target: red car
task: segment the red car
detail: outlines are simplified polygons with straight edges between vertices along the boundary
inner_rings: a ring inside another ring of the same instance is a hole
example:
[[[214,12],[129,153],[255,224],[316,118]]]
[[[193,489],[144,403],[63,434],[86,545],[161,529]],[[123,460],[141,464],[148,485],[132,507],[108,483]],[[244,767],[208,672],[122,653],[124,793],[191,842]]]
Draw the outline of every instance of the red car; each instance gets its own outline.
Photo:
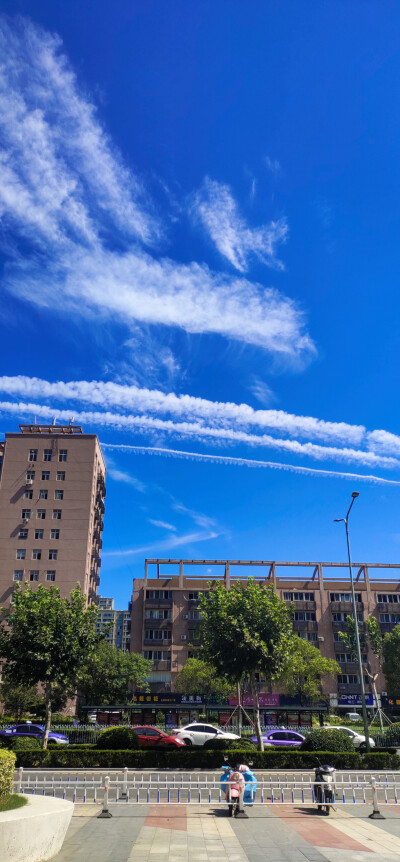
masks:
[[[155,727],[149,726],[133,726],[132,729],[139,737],[139,743],[140,747],[180,748],[185,746],[184,742],[175,736],[171,736]]]

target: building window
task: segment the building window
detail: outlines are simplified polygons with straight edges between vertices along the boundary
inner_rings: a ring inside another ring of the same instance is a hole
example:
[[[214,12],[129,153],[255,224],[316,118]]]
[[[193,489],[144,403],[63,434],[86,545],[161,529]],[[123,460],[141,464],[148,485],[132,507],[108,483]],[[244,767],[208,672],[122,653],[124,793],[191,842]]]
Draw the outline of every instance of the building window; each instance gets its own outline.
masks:
[[[330,602],[351,602],[352,598],[351,593],[347,593],[337,592],[336,593],[330,592]],[[362,602],[362,597],[361,593],[355,593],[355,598],[356,602]]]
[[[299,592],[284,592],[284,601],[314,601],[315,595],[314,597],[314,592]]]
[[[65,450],[61,449],[59,452],[59,456],[58,458],[59,462],[66,462],[67,460],[67,450]]]
[[[27,520],[30,519],[31,515],[31,509],[22,509],[22,518],[23,520]]]
[[[21,582],[23,578],[23,570],[14,570],[14,581],[19,582]]]
[[[58,540],[60,536],[60,530],[58,529],[52,529],[50,534],[50,538]]]
[[[26,555],[26,549],[17,549],[16,554],[16,559],[25,559]]]
[[[56,573],[55,570],[48,570],[46,573],[46,580],[54,582],[55,580]]]
[[[189,616],[189,620],[201,620],[202,616],[200,611],[190,611],[188,615]]]
[[[35,529],[35,540],[42,540],[43,538],[44,533],[43,529]]]
[[[317,642],[317,633],[315,632],[296,632],[297,635],[302,639],[306,640],[310,642]],[[319,646],[319,643],[315,645]]]
[[[41,489],[39,493],[39,498],[42,499],[47,499],[48,497],[48,493],[47,489]]]
[[[42,471],[41,476],[42,481],[49,481],[50,479],[50,471],[44,470],[46,471]]]
[[[39,560],[41,559],[42,552],[41,549],[33,549],[32,552],[32,559]]]
[[[19,531],[19,539],[27,539],[28,537],[28,530],[23,528],[22,527]]]
[[[37,449],[30,449],[29,456],[29,460],[30,462],[34,462],[37,461],[37,457],[38,451]]]
[[[29,481],[33,481],[35,478],[35,471],[31,470],[28,470],[26,474],[26,480]]]
[[[162,640],[171,640],[171,631],[155,629],[155,630],[151,629],[149,630],[145,630],[145,639]]]
[[[146,609],[145,614],[145,619],[157,619],[161,620],[166,619],[172,620],[172,611],[165,609]]]
[[[378,594],[377,599],[378,603],[396,603],[396,605],[399,601],[399,595],[397,594]]]
[[[54,499],[58,500],[62,500],[63,498],[64,491],[62,490],[55,490],[54,495]]]
[[[314,621],[316,620],[316,616],[315,612],[309,611],[295,611],[293,615],[293,619],[296,621]]]
[[[53,513],[52,515],[53,519],[61,519],[61,510],[57,509],[53,509]]]
[[[56,549],[50,549],[49,552],[49,560],[57,560],[58,552]]]
[[[189,601],[196,600],[200,599],[199,598],[199,592],[197,591],[193,591],[195,592],[189,592]]]
[[[172,600],[172,591],[168,590],[146,590],[146,599],[165,600]]]
[[[39,570],[31,570],[30,573],[30,581],[38,581],[39,579]]]
[[[65,471],[57,471],[56,477],[57,481],[64,481],[65,479]]]
[[[379,617],[380,622],[385,623],[399,623],[400,621],[400,615],[397,614],[381,613]]]
[[[52,458],[52,450],[50,449],[45,449],[44,452],[43,460],[46,462],[51,462]]]
[[[337,679],[339,684],[346,684],[357,685],[359,682],[359,677],[358,675],[350,674],[338,674],[338,675]]]
[[[37,512],[37,519],[42,519],[42,520],[46,518],[46,510],[44,509],[38,509]]]
[[[31,490],[26,490],[24,493],[24,498],[27,499],[32,499],[33,497],[33,491]]]

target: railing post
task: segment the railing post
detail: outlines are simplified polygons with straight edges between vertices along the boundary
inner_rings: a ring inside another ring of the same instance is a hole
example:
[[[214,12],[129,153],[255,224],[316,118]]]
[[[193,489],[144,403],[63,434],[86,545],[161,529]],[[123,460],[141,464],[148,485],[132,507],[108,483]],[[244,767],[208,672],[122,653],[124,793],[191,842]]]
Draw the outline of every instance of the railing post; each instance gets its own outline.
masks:
[[[23,767],[21,766],[19,767],[18,780],[18,786],[17,793],[21,795],[22,789],[23,771]]]
[[[128,769],[129,768],[125,767],[123,773],[123,788],[121,792],[121,798],[125,798],[127,797],[128,777]]]
[[[104,789],[103,806],[102,810],[98,816],[98,819],[107,819],[113,817],[108,808],[108,801],[109,783],[110,779],[109,776],[105,776]]]
[[[244,798],[245,784],[244,780],[239,782],[239,801],[238,808],[236,814],[236,818],[248,819],[248,816],[244,809]]]
[[[373,812],[369,816],[370,819],[380,819],[384,820],[385,818],[380,812],[378,806],[378,801],[376,783],[376,778],[372,775],[370,781],[372,787],[373,807]]]

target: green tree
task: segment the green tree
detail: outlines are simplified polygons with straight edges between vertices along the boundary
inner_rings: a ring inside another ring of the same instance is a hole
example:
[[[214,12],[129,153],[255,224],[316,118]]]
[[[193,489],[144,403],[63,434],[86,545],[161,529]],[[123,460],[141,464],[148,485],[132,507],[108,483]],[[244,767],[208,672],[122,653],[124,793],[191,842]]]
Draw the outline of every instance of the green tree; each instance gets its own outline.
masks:
[[[295,635],[292,640],[290,656],[284,673],[281,679],[289,695],[298,697],[301,704],[305,701],[315,702],[321,698],[321,681],[323,676],[336,677],[340,670],[339,666],[336,661],[325,658],[321,655],[320,650],[309,642]]]
[[[143,658],[140,654],[125,652],[112,646],[107,641],[102,640],[88,657],[80,671],[78,678],[78,690],[88,704],[97,705],[123,704],[127,702],[131,690],[137,688],[148,690],[147,679],[153,663]]]
[[[175,691],[188,695],[203,694],[207,702],[212,696],[228,697],[232,690],[232,682],[216,670],[216,668],[209,663],[197,658],[189,658],[181,671],[177,674],[174,685]]]
[[[24,591],[17,583],[10,608],[3,609],[3,620],[0,627],[0,656],[6,662],[3,673],[4,681],[19,685],[42,685],[46,708],[45,729],[43,748],[47,748],[48,735],[51,722],[53,695],[60,688],[74,690],[79,670],[98,642],[95,626],[98,609],[94,606],[86,607],[86,599],[79,588],[72,590],[70,598],[61,598],[58,588],[47,589],[41,585],[34,592],[27,583]]]
[[[380,628],[376,618],[372,616],[365,620],[366,626],[366,631],[364,632],[357,623],[358,627],[361,654],[369,648],[374,653],[380,669],[383,670],[383,643]],[[352,616],[346,616],[346,632],[339,632],[339,636],[346,646],[347,646],[354,661],[358,660],[356,644],[356,633],[355,622]],[[379,707],[378,695],[376,685],[376,680],[379,673],[373,673],[368,658],[364,670],[370,681],[375,701],[378,711],[380,726],[383,733],[383,724],[381,711]]]
[[[388,695],[395,699],[400,697],[400,625],[396,625],[390,633],[386,633],[383,640],[383,669],[386,679]]]
[[[1,682],[0,691],[0,700],[4,703],[5,712],[15,717],[17,721],[29,713],[36,712],[37,708],[41,704],[41,700],[38,695],[36,686],[29,686],[25,684],[16,684],[9,680]]]
[[[200,631],[201,657],[212,664],[220,674],[238,682],[246,675],[249,677],[254,707],[255,726],[259,748],[263,751],[256,673],[261,673],[270,684],[281,675],[289,657],[293,635],[292,626],[292,612],[276,594],[272,585],[262,587],[249,577],[247,584],[237,583],[228,591],[222,583],[218,583],[200,597],[202,620]]]

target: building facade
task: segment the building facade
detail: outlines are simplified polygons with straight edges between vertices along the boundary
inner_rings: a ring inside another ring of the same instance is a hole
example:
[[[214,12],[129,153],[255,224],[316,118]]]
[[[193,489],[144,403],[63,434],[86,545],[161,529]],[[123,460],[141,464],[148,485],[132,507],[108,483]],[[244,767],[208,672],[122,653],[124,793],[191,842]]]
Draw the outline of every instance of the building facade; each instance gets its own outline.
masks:
[[[28,582],[32,588],[39,585],[58,587],[62,596],[68,596],[78,582],[89,602],[96,600],[100,572],[105,489],[105,464],[96,434],[84,434],[81,427],[70,424],[66,426],[20,425],[20,433],[7,433],[0,449],[0,606],[9,603],[15,584]]]
[[[98,614],[96,624],[96,628],[98,632],[105,632],[107,642],[112,646],[123,651],[130,651],[131,611],[130,603],[128,609],[122,611],[114,609],[114,599],[99,596],[97,601],[98,607]]]
[[[193,560],[156,560],[145,560],[145,578],[134,580],[132,602],[131,648],[153,661],[153,671],[149,680],[152,692],[173,690],[175,677],[189,657],[196,654],[196,644],[201,617],[198,605],[199,595],[207,589],[209,581],[222,579],[228,590],[238,579],[243,580],[252,574],[260,584],[273,584],[277,593],[287,604],[292,603],[294,608],[293,628],[296,633],[319,648],[323,656],[337,661],[341,670],[337,680],[325,679],[322,685],[324,696],[329,696],[331,705],[346,708],[360,705],[360,683],[357,665],[339,637],[339,631],[346,628],[346,616],[352,614],[351,592],[347,564],[341,563]],[[372,615],[377,618],[383,635],[400,622],[400,564],[353,564],[358,618],[361,628],[365,628],[365,618]],[[364,650],[363,659],[373,673],[379,673],[376,681],[378,694],[385,694],[385,680],[379,670],[375,656]],[[366,674],[365,679],[368,704],[372,707],[373,702],[369,679]],[[155,565],[155,576],[150,576]],[[185,569],[190,572],[190,577],[185,575]],[[212,575],[204,573],[211,568]]]

